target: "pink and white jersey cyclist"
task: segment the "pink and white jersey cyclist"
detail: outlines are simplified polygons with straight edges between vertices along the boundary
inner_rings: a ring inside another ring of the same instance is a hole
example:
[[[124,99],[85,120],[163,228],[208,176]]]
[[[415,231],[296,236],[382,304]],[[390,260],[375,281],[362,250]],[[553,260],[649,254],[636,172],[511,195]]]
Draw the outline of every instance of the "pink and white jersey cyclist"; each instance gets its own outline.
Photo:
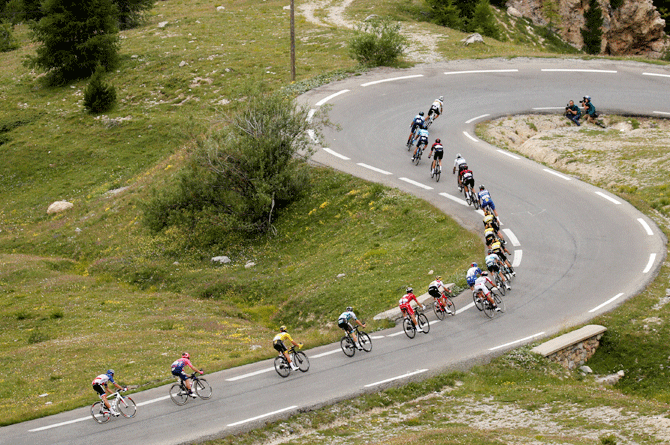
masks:
[[[171,368],[172,375],[179,377],[183,381],[191,396],[195,398],[195,394],[192,393],[191,388],[190,376],[184,372],[184,367],[188,366],[194,371],[203,374],[203,371],[198,370],[190,361],[190,353],[184,352],[181,357],[172,363]]]

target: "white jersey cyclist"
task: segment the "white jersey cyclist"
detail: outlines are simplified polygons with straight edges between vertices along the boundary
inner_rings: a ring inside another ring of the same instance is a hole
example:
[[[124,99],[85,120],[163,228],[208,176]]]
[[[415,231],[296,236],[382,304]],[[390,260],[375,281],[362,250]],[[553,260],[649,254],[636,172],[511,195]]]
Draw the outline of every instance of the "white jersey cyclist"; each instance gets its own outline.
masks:
[[[474,288],[474,292],[477,294],[480,290],[486,298],[490,295],[490,289],[488,285],[491,287],[495,287],[495,283],[493,283],[489,277],[482,275],[475,280]]]

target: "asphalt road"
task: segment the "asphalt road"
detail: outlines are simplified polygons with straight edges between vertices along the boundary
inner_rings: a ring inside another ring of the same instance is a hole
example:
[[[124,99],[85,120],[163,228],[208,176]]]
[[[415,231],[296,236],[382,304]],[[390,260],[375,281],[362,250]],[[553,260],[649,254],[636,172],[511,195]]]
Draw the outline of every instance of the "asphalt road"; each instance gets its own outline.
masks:
[[[512,291],[505,297],[507,312],[490,320],[470,306],[471,296],[463,295],[455,300],[460,313],[436,324],[431,314],[431,333],[409,340],[399,327],[373,334],[373,351],[346,358],[336,344],[307,350],[312,365],[308,373],[293,373],[284,380],[275,373],[269,360],[205,376],[215,389],[210,401],[195,400],[180,408],[167,399],[167,386],[131,395],[140,406],[134,419],[115,419],[101,426],[91,420],[88,407],[0,429],[0,442],[16,444],[71,444],[124,442],[165,444],[190,442],[248,430],[278,418],[402,382],[483,361],[496,354],[588,321],[640,292],[654,277],[665,257],[665,238],[653,222],[623,200],[595,187],[489,145],[473,136],[475,123],[498,116],[541,111],[560,113],[568,100],[590,95],[599,111],[670,117],[670,70],[666,67],[623,62],[540,59],[458,61],[400,70],[382,69],[322,87],[301,96],[301,100],[315,110],[324,104],[330,104],[330,119],[341,126],[341,131],[327,130],[313,161],[368,179],[399,188],[429,201],[467,227],[481,233],[481,215],[461,203],[450,168],[456,153],[461,153],[474,172],[477,184],[484,183],[492,194],[507,233],[517,272]],[[445,146],[444,174],[438,184],[430,178],[427,158],[418,166],[411,165],[405,145],[412,117],[441,95],[445,96],[445,113],[431,126],[431,141],[440,136]]]

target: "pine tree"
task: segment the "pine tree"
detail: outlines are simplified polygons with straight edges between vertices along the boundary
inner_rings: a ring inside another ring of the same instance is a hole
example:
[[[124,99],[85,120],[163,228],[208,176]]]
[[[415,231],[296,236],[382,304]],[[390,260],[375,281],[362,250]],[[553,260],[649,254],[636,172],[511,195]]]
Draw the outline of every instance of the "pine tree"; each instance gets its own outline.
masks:
[[[581,32],[584,42],[583,50],[589,54],[599,54],[601,50],[603,17],[602,12],[597,0],[589,0],[589,9],[584,13],[585,20],[585,24]]]
[[[91,76],[99,64],[108,71],[116,66],[119,60],[118,53],[119,43],[116,12],[111,0],[45,0],[43,7],[44,17],[38,22],[31,25],[35,40],[42,44],[36,49],[36,55],[29,58],[27,62],[28,66],[42,69],[47,72],[49,81],[53,84],[63,84],[72,80]]]
[[[436,24],[454,29],[463,30],[463,19],[460,17],[461,13],[460,9],[456,5],[453,0],[426,0],[426,3],[430,6],[432,13],[432,21]]]
[[[102,82],[102,77],[105,70],[99,65],[84,91],[84,107],[92,113],[100,113],[110,110],[116,103],[116,92],[115,88]]]
[[[480,0],[476,6],[472,18],[469,22],[469,30],[478,32],[483,35],[496,39],[500,39],[500,32],[496,24],[496,21],[490,6],[489,0]]]
[[[117,6],[119,28],[123,30],[133,28],[141,24],[143,19],[143,13],[152,8],[154,4],[154,0],[113,0],[113,3]]]

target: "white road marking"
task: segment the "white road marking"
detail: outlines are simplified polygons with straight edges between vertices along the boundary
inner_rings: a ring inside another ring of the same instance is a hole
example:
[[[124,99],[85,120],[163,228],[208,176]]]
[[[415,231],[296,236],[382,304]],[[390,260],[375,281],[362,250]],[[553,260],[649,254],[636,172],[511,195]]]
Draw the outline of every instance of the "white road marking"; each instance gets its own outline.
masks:
[[[653,113],[665,115],[670,115],[670,112],[654,111],[653,112]]]
[[[310,109],[308,113],[307,122],[311,123],[312,121],[312,119],[316,111],[316,109]]]
[[[651,228],[645,220],[641,218],[637,218],[638,222],[642,225],[648,235],[651,236],[653,235],[653,232]]]
[[[315,130],[309,129],[307,132],[310,138],[314,143],[318,143],[318,138],[317,140],[316,135],[314,131]]]
[[[268,372],[274,370],[274,368],[267,368],[260,370],[234,377],[225,379],[227,381],[235,381],[254,376]]]
[[[338,153],[333,150],[332,149],[323,147],[322,149],[328,153],[341,159],[346,160],[350,160],[350,158]]]
[[[503,150],[499,149],[497,151],[502,154],[517,160],[521,159],[521,158],[517,156]]]
[[[485,215],[483,210],[479,209],[478,209],[474,211],[482,216],[484,216]]]
[[[456,313],[457,314],[459,314],[473,307],[474,307],[474,302],[472,302],[462,308],[457,310]]]
[[[468,205],[466,201],[457,197],[451,195],[446,193],[439,193],[440,195],[452,200],[456,202],[465,206],[467,206]]]
[[[402,331],[392,334],[387,335],[386,337],[394,337],[399,335],[404,334],[404,331]]]
[[[490,116],[490,114],[484,114],[470,119],[465,122],[467,124],[471,123],[479,119]]]
[[[287,411],[292,410],[297,408],[297,406],[292,406],[285,408],[268,413],[258,416],[237,422],[226,425],[229,427],[231,427],[239,425],[257,420]]]
[[[385,337],[383,336],[370,336],[371,339],[382,339]]]
[[[428,369],[420,369],[420,370],[409,372],[403,375],[387,379],[377,382],[365,385],[365,387],[370,387],[375,386],[396,380],[402,379],[407,377],[428,371]]]
[[[170,398],[170,394],[166,396],[158,397],[158,398],[146,401],[139,403],[136,404],[138,407],[147,405],[151,404],[168,399]]]
[[[568,181],[572,179],[571,178],[562,174],[559,173],[549,169],[546,169],[545,167],[544,171],[561,178]]]
[[[392,173],[363,163],[357,163],[357,165],[385,175],[391,175]]]
[[[521,262],[522,258],[522,250],[515,250],[514,253],[514,259],[512,263],[512,267],[514,268],[519,266]]]
[[[670,75],[666,74],[652,73],[647,73],[645,72],[641,74],[644,75],[651,76],[666,77],[670,77]]]
[[[314,105],[319,106],[320,106],[324,104],[330,100],[331,99],[345,93],[351,91],[347,89],[346,89],[330,95],[323,99],[319,101]]]
[[[644,274],[648,273],[651,269],[655,261],[656,257],[656,253],[652,253],[651,255],[650,253],[650,257],[647,265],[643,271]]]
[[[564,107],[536,107],[531,109],[535,110],[549,110],[564,109]]]
[[[610,201],[615,204],[620,205],[621,203],[621,202],[609,196],[604,193],[600,192],[594,192],[598,195]]]
[[[541,336],[545,334],[544,330],[543,332],[538,333],[521,339],[517,340],[501,345],[494,347],[489,349],[489,351],[492,351],[510,346],[515,344],[524,342]]]
[[[362,87],[366,87],[368,86],[386,82],[390,82],[392,81],[409,79],[414,78],[423,77],[422,73],[417,75],[413,75],[398,77],[374,81],[361,84]]]
[[[85,417],[79,418],[72,420],[58,423],[42,427],[36,428],[29,430],[29,432],[37,432],[49,429],[67,425],[91,419],[91,416],[87,416]]]
[[[477,141],[479,140],[469,134],[468,132],[464,131],[463,130],[463,134],[470,139],[475,142],[479,142]]]
[[[432,190],[433,188],[431,187],[404,177],[400,177],[399,179],[406,182],[414,185],[418,187],[422,188],[426,190]]]
[[[445,75],[460,74],[470,74],[491,73],[499,73],[514,72],[518,72],[518,69],[500,69],[496,70],[478,70],[462,71],[444,72]]]
[[[617,294],[617,295],[603,303],[596,307],[590,310],[589,309],[589,313],[592,313],[611,303],[619,298],[625,294],[621,293]]]
[[[608,73],[615,74],[618,72],[615,70],[608,70],[588,69],[541,69],[541,71],[546,72],[575,72],[598,73]]]
[[[330,355],[341,351],[341,349],[335,349],[337,350],[333,350],[319,354],[311,356],[311,358],[318,358]]]
[[[520,243],[517,238],[510,229],[503,229],[503,231],[507,236],[511,242],[514,247],[516,247],[520,246]]]

